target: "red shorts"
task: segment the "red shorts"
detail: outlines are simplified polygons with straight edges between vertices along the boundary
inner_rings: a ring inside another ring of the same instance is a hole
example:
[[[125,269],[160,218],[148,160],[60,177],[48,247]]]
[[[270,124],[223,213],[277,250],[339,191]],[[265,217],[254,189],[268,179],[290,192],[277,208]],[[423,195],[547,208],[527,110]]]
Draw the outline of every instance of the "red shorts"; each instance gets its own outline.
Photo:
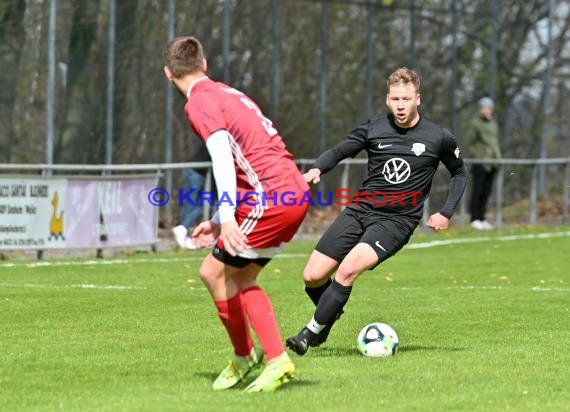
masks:
[[[301,202],[302,197],[307,197],[306,193],[301,193],[291,205],[280,204],[263,206],[262,204],[251,206],[244,203],[240,204],[236,209],[236,220],[242,232],[247,238],[247,242],[250,249],[268,249],[266,253],[259,257],[270,257],[279,251],[271,252],[274,248],[279,248],[291,240],[299,228],[310,206],[309,201]],[[223,241],[218,237],[216,244],[220,249],[224,250]],[[251,257],[247,249],[244,253],[240,253],[240,256],[247,257]]]

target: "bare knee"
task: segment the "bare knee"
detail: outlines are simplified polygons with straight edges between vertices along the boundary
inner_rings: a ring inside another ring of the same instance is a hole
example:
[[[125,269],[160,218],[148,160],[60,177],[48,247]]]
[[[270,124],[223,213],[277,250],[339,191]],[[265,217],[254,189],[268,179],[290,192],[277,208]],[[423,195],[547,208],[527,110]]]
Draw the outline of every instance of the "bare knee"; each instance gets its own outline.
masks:
[[[322,285],[326,282],[329,277],[329,273],[324,273],[320,270],[313,266],[309,265],[303,270],[303,279],[306,285],[306,286],[314,288]]]
[[[315,250],[313,252],[306,265],[303,272],[303,279],[306,285],[310,287],[317,287],[323,285],[330,277],[334,272],[338,266],[338,262],[331,258]]]
[[[358,265],[354,264],[350,262],[343,261],[339,267],[336,273],[335,277],[336,281],[345,286],[349,286],[353,284],[358,277],[362,272],[362,268]]]
[[[207,259],[200,265],[199,273],[200,279],[209,291],[213,292],[225,286],[226,280],[224,271],[212,266]]]
[[[199,275],[202,282],[209,290],[212,290],[213,286],[219,281],[213,272],[207,270],[202,267],[199,271]]]

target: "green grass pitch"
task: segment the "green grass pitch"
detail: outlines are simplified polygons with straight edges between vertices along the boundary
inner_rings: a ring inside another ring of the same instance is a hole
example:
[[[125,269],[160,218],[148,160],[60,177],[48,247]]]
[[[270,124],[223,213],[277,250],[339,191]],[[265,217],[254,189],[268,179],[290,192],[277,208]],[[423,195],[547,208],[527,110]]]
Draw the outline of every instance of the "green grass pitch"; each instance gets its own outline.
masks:
[[[311,350],[303,357],[290,354],[297,367],[297,379],[274,394],[242,394],[243,385],[223,393],[211,390],[212,381],[231,356],[230,345],[210,299],[197,274],[202,252],[174,252],[95,261],[0,262],[0,411],[381,411],[570,411],[570,227],[505,230],[481,233],[468,231],[426,235],[417,233],[409,246],[392,259],[360,277],[343,315],[323,347]],[[303,291],[301,272],[315,241],[294,241],[281,257],[274,259],[260,276],[260,284],[271,295],[283,337],[296,333],[310,318],[313,308]],[[376,320],[392,325],[400,336],[400,351],[395,357],[381,359],[365,358],[357,353],[355,339],[361,327]]]

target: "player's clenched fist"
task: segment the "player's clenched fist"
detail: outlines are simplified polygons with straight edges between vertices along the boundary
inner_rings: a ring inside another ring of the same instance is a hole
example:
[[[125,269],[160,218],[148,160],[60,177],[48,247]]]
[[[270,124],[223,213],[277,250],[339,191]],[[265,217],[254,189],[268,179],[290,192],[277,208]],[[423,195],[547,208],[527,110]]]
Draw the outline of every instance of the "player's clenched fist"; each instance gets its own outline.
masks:
[[[306,173],[303,176],[306,182],[311,182],[315,184],[320,182],[320,178],[321,172],[318,168],[314,168],[312,169],[311,169]]]

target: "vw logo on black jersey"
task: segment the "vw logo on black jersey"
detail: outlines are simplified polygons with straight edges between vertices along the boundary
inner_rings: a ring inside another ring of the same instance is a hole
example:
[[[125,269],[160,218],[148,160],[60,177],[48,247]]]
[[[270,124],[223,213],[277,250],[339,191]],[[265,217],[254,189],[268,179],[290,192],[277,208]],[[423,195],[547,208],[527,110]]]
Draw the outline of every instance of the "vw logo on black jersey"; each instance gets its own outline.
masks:
[[[397,184],[405,182],[410,176],[411,172],[411,168],[408,162],[403,159],[399,158],[390,158],[384,165],[382,172],[385,179],[389,182],[393,184]]]

